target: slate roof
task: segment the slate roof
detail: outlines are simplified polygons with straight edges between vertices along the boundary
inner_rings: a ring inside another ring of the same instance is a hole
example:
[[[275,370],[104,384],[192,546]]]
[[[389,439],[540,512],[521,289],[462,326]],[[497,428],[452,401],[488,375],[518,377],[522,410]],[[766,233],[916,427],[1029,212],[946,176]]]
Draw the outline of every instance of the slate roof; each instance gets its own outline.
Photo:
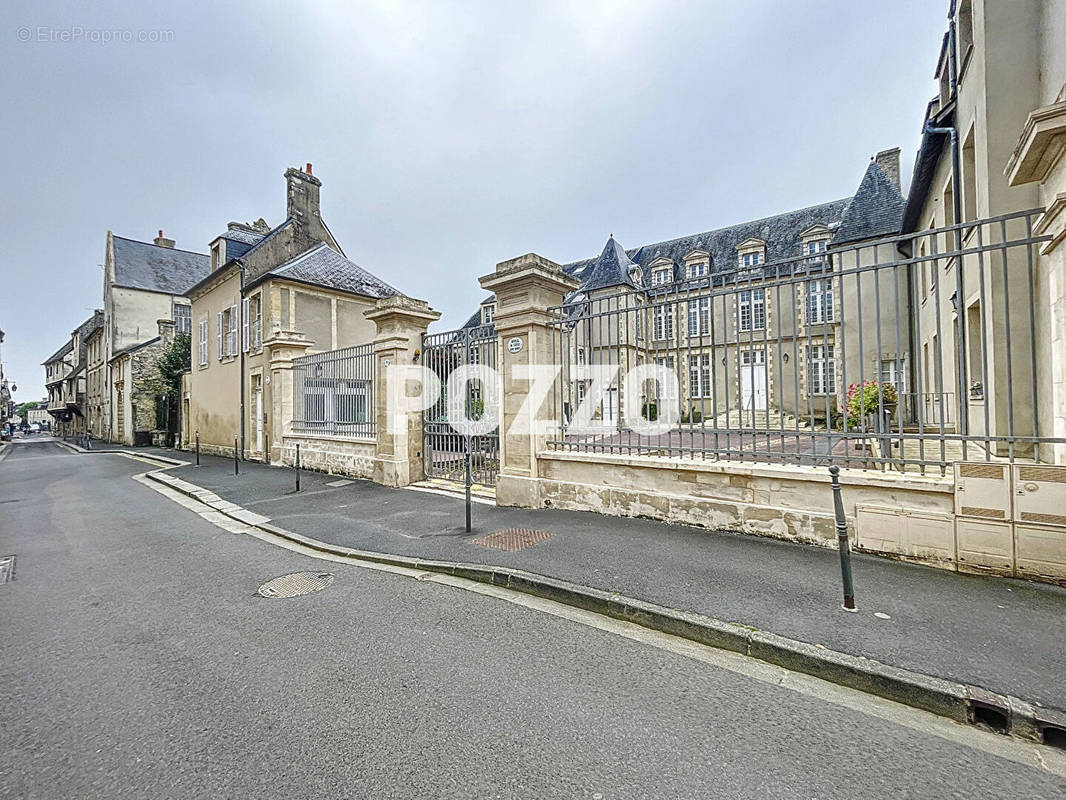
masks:
[[[618,286],[626,286],[632,288],[639,288],[631,276],[631,270],[640,270],[640,266],[635,263],[627,254],[623,247],[611,235],[608,240],[600,256],[583,271],[581,288],[585,291]]]
[[[847,206],[839,227],[830,243],[835,245],[898,234],[902,226],[905,202],[899,190],[876,162],[871,161],[855,195]]]
[[[218,237],[226,240],[226,260],[242,257],[257,244],[265,238],[267,234],[249,231],[232,227]]]
[[[210,269],[210,259],[208,255],[160,246],[113,235],[115,286],[158,292],[175,295],[181,295],[207,275]]]
[[[326,243],[321,243],[259,277],[255,283],[261,282],[267,275],[330,288],[376,299],[399,294],[396,289],[332,249]]]
[[[650,285],[650,264],[662,256],[674,262],[676,280],[684,256],[699,248],[710,253],[712,274],[732,273],[738,269],[737,245],[750,238],[766,241],[765,261],[770,262],[799,257],[802,243],[801,233],[811,227],[820,224],[833,228],[839,223],[851,197],[705,232],[642,246],[625,252],[629,259],[641,268],[644,286]],[[582,280],[582,290],[586,290],[585,281],[595,272],[590,270],[599,259],[588,259],[563,265],[564,271]]]
[[[65,344],[42,363],[43,366],[59,360],[68,354],[73,350],[73,340],[68,340]]]

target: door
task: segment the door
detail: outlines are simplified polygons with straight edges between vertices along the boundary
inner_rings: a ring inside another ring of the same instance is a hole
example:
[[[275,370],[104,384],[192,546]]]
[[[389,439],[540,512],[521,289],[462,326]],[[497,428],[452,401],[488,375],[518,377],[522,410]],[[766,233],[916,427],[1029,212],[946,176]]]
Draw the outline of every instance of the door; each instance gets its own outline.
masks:
[[[253,378],[253,405],[255,416],[256,446],[256,452],[263,452],[263,418],[262,395],[262,375],[255,375]]]
[[[615,387],[611,387],[606,390],[602,404],[602,421],[604,426],[617,427],[618,397],[618,389]]]
[[[766,410],[767,406],[765,355],[762,350],[748,350],[742,352],[741,386],[742,406],[743,410]]]

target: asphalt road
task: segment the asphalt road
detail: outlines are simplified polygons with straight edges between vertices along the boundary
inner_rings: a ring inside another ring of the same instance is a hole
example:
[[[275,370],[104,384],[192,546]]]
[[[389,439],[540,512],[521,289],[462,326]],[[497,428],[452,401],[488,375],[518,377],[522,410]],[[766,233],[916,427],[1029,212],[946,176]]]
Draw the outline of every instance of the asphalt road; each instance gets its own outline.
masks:
[[[0,465],[0,555],[17,555],[15,580],[0,587],[0,798],[323,797],[737,798],[746,797],[1066,797],[1058,754],[1025,745],[1000,737],[903,710],[842,691],[838,702],[524,606],[438,584],[314,559],[218,528],[131,478],[150,467],[118,455],[74,455],[50,442],[17,442]],[[321,592],[293,599],[264,599],[253,594],[266,579],[297,570],[331,571],[337,580]]]

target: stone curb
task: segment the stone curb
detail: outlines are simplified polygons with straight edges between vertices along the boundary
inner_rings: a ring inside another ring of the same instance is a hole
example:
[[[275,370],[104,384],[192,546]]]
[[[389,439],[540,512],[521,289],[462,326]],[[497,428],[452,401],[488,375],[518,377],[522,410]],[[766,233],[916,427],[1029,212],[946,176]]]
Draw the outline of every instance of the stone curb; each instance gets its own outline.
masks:
[[[724,649],[955,720],[961,723],[977,724],[1030,741],[1066,746],[1066,712],[1036,706],[1014,697],[995,693],[980,687],[922,674],[745,626],[553,578],[511,568],[426,559],[347,548],[297,534],[266,521],[248,522],[249,517],[267,519],[236,506],[220,512],[235,520],[318,552],[367,562],[450,575],[519,591],[720,649]],[[145,476],[202,502],[217,495],[181,479],[151,471]]]
[[[95,450],[86,449],[68,442],[56,439],[55,443],[61,446],[69,449],[76,453],[83,454],[114,454],[133,455],[137,457],[156,461],[169,466],[186,466],[188,462],[151,453],[141,453],[124,450],[108,449],[106,448]]]

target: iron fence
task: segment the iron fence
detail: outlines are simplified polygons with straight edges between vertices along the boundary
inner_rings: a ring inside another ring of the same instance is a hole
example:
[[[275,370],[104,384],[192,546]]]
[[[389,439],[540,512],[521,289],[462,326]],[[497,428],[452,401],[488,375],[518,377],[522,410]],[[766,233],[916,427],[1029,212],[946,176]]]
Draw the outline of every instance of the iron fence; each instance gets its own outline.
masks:
[[[560,371],[551,400],[557,429],[548,446],[564,450],[845,466],[868,469],[943,472],[957,460],[1041,460],[1041,445],[1066,441],[1045,435],[1038,412],[1036,248],[1049,237],[1033,235],[1033,224],[1040,211],[1027,211],[816,252],[749,268],[712,264],[703,276],[633,289],[578,293],[550,311],[554,360]]]
[[[372,345],[368,344],[302,356],[293,360],[293,428],[295,432],[358,438],[375,436],[374,384],[376,376],[376,360]]]
[[[422,364],[439,378],[441,387],[438,400],[423,412],[423,457],[424,471],[427,476],[462,482],[466,482],[469,453],[470,482],[494,487],[499,470],[500,452],[499,429],[479,435],[465,435],[453,426],[448,407],[449,378],[456,370],[469,365],[482,365],[496,370],[498,337],[493,325],[487,325],[429,334],[423,337]],[[467,418],[477,420],[484,414],[486,406],[485,388],[477,379],[464,382],[462,404]]]

